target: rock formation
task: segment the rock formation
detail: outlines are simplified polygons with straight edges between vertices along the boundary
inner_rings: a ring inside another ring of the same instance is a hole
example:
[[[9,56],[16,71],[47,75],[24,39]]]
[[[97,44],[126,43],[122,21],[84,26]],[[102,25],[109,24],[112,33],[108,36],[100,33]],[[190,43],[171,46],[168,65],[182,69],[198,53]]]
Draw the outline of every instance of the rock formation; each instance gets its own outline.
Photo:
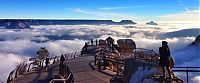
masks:
[[[152,21],[145,23],[148,25],[158,25],[158,24]]]

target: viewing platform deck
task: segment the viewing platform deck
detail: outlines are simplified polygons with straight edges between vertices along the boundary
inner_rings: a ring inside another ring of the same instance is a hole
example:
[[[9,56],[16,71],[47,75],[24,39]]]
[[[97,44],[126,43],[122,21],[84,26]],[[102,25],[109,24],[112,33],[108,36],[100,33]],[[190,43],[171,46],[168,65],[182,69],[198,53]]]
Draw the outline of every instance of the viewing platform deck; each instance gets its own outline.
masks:
[[[72,73],[74,78],[74,82],[77,83],[108,83],[110,81],[111,77],[112,76],[107,75],[102,73],[97,70],[93,69],[89,64],[93,61],[94,61],[94,56],[85,56],[83,57],[79,57],[72,59],[67,60],[63,63],[65,64],[69,67]],[[57,63],[50,65],[48,69],[42,69],[40,70],[27,73],[26,73],[13,81],[15,83],[49,83],[54,77],[55,76],[59,74],[59,62],[55,62]]]

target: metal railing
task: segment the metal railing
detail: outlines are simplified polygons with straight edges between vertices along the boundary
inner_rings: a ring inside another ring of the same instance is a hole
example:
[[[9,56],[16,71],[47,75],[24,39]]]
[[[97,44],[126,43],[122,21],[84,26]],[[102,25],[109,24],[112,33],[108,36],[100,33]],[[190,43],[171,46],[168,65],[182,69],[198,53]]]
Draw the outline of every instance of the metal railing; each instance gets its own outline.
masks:
[[[189,72],[197,72],[195,73],[200,72],[200,67],[190,67],[186,66],[188,67],[173,67],[173,69],[176,69],[171,71],[176,72],[186,72],[186,83],[189,83]],[[178,69],[177,70],[177,68],[178,68]],[[196,70],[193,70],[194,69]],[[197,69],[198,69],[198,70],[197,71]]]
[[[10,83],[14,81],[15,79],[24,74],[32,72],[37,72],[38,68],[39,69],[45,68],[43,66],[41,67],[35,67],[34,65],[35,63],[34,62],[28,63],[23,62],[19,64],[16,68],[17,69],[15,69],[9,73],[9,75],[7,79],[7,83]],[[71,59],[81,56],[81,52],[79,51],[75,51],[77,52],[68,53],[64,54],[65,58],[65,60]],[[61,56],[56,56],[51,58],[50,57],[49,62],[53,62],[49,64],[54,64],[59,61],[60,57]],[[44,64],[43,62],[42,64]]]
[[[100,55],[101,56],[96,55],[95,58],[95,63],[97,63],[96,66],[97,64],[98,68],[102,68],[100,67],[103,66],[103,69],[107,69],[109,70],[117,73],[118,75],[124,71],[123,69],[124,65],[125,65],[123,60],[118,60],[118,58],[110,58],[105,56],[110,56],[108,55],[102,55],[104,56]],[[125,58],[132,58],[136,60],[139,60],[145,62],[152,62],[156,64],[160,63],[159,62],[159,54],[156,53],[152,50],[140,48],[137,48],[133,50],[133,54],[129,55],[130,56],[126,56],[125,55]],[[173,67],[174,71],[173,69],[173,72],[186,72],[186,74],[187,78],[186,83],[188,83],[189,79],[188,81],[189,77],[189,72],[200,72],[200,67]],[[113,69],[110,69],[112,70],[108,69],[108,66],[114,67],[113,66],[115,67],[114,71]],[[107,65],[107,63],[112,63],[109,65]],[[119,57],[124,57],[123,55]],[[100,53],[103,54],[107,54],[105,53]],[[178,68],[180,69],[177,69]],[[195,69],[197,70],[194,70]]]
[[[151,62],[158,63],[159,61],[159,53],[158,55],[155,51],[147,49],[141,48],[137,48],[133,50],[133,55],[131,55],[135,57],[132,57],[138,60],[142,60],[147,62]]]
[[[113,56],[108,54],[110,53],[105,53],[103,52],[107,52],[106,49],[99,51],[99,54],[98,52],[96,56],[95,54],[95,63],[97,63],[96,66],[97,64],[98,68],[101,66],[105,66],[104,69],[107,68],[108,68],[108,66],[116,67],[113,71],[113,68],[111,68],[111,71],[118,73],[122,73],[122,72],[124,68],[123,68],[125,64],[125,61],[124,63],[123,59],[128,58],[132,58],[136,60],[139,60],[145,62],[153,62],[157,64],[158,64],[159,60],[159,54],[156,53],[152,50],[141,48],[137,48],[133,50],[133,53],[127,56],[124,56],[119,53],[120,54],[116,53],[117,57],[111,57]],[[105,64],[107,65],[102,65]]]
[[[72,75],[72,73],[70,73],[67,78],[59,79],[52,79],[49,83],[59,82],[68,83],[73,83],[73,80],[69,80]]]
[[[95,65],[96,65],[98,69],[102,70],[107,69],[113,72],[115,72],[119,75],[120,74],[122,74],[124,66],[124,64],[125,64],[123,60],[111,58],[109,57],[95,56]]]

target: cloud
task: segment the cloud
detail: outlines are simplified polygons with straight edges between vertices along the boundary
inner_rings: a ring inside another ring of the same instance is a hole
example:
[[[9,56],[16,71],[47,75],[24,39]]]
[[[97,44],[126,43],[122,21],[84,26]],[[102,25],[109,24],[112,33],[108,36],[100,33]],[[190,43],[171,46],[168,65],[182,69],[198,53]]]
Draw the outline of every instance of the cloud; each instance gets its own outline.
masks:
[[[151,6],[126,6],[122,7],[123,6],[119,7],[108,7],[98,8],[101,10],[111,10],[124,9],[136,8],[140,8],[149,7]]]
[[[200,81],[200,76],[194,76],[196,77],[192,78],[193,81],[197,83],[199,83]]]
[[[88,15],[97,16],[95,17],[100,17],[101,19],[105,18],[103,19],[112,19],[115,18],[113,19],[119,21],[123,19],[123,20],[126,19],[133,19],[137,17],[135,16],[131,16],[119,13],[115,13],[102,11],[95,11],[83,9],[77,8],[73,8],[75,9],[66,9],[77,13]]]
[[[160,39],[164,38],[168,38],[181,37],[195,37],[199,35],[200,33],[200,28],[192,28],[190,29],[186,29],[175,31],[162,34],[159,34],[159,38],[162,38]],[[191,32],[192,32],[192,33],[191,34]]]
[[[45,47],[49,50],[50,54],[50,56],[56,56],[70,52],[79,51],[82,47],[84,43],[84,42],[85,41],[76,39],[74,40],[60,40],[52,41],[48,41],[44,43],[39,43],[33,42],[29,40],[23,40],[7,41],[0,41],[0,46],[1,44],[0,51],[2,53],[10,53],[17,54],[25,56],[37,57],[38,55],[36,53],[40,47]]]
[[[0,75],[1,73],[0,78],[0,82],[5,82],[9,74],[12,70],[14,70],[15,67],[20,63],[22,58],[21,59],[20,55],[13,54],[9,53],[9,54],[0,53],[0,68],[1,66],[0,71]]]
[[[159,20],[158,21],[166,22],[171,23],[193,23],[198,24],[199,22],[199,10],[193,10],[189,11],[189,10],[186,12],[177,13],[173,14],[170,14],[159,16]]]
[[[168,41],[172,52],[172,56],[174,56],[177,62],[176,66],[177,65],[181,65],[182,66],[190,64],[196,65],[197,61],[199,61],[198,57],[194,55],[197,51],[192,49],[192,48],[188,50],[189,49],[185,48],[187,45],[194,41],[195,37],[193,35],[189,37],[190,36],[185,35],[181,37],[177,36],[176,35],[172,37],[165,34],[165,38],[160,38],[159,35],[163,34],[174,33],[178,32],[175,28],[175,30],[170,28],[166,25],[167,26],[158,26],[136,25],[132,25],[133,28],[128,28],[126,27],[131,25],[50,25],[48,26],[30,26],[33,28],[31,29],[16,30],[10,29],[0,29],[0,47],[0,60],[2,56],[3,57],[2,59],[9,56],[9,57],[13,57],[10,62],[10,58],[7,58],[8,63],[9,62],[3,70],[0,70],[0,72],[5,72],[4,76],[8,75],[8,73],[12,70],[6,70],[6,68],[14,69],[14,67],[10,67],[17,63],[20,59],[20,58],[13,58],[15,57],[37,57],[36,52],[40,47],[45,47],[49,50],[50,54],[50,56],[55,56],[70,52],[79,51],[83,47],[84,43],[85,42],[90,40],[91,38],[96,39],[105,39],[109,36],[113,37],[115,40],[123,38],[127,38],[132,39],[135,41],[138,48],[143,48],[152,49],[158,52],[158,47],[162,46],[161,45],[161,42],[164,40]],[[188,31],[193,34],[193,29],[192,31]],[[1,64],[0,67],[2,67]],[[41,41],[39,42],[36,41]]]

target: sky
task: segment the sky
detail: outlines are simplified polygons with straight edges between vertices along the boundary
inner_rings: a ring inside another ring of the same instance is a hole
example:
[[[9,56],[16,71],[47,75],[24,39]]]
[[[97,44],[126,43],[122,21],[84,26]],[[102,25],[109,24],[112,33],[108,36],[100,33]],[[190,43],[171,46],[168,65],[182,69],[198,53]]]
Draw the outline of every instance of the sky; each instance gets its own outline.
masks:
[[[107,19],[115,21],[119,21],[124,19],[128,19],[138,21],[138,22],[154,20],[159,21],[174,21],[174,16],[177,21],[189,21],[185,19],[187,19],[191,22],[195,22],[199,21],[199,0],[0,0],[0,18],[23,18],[28,19],[26,18],[43,19]]]

